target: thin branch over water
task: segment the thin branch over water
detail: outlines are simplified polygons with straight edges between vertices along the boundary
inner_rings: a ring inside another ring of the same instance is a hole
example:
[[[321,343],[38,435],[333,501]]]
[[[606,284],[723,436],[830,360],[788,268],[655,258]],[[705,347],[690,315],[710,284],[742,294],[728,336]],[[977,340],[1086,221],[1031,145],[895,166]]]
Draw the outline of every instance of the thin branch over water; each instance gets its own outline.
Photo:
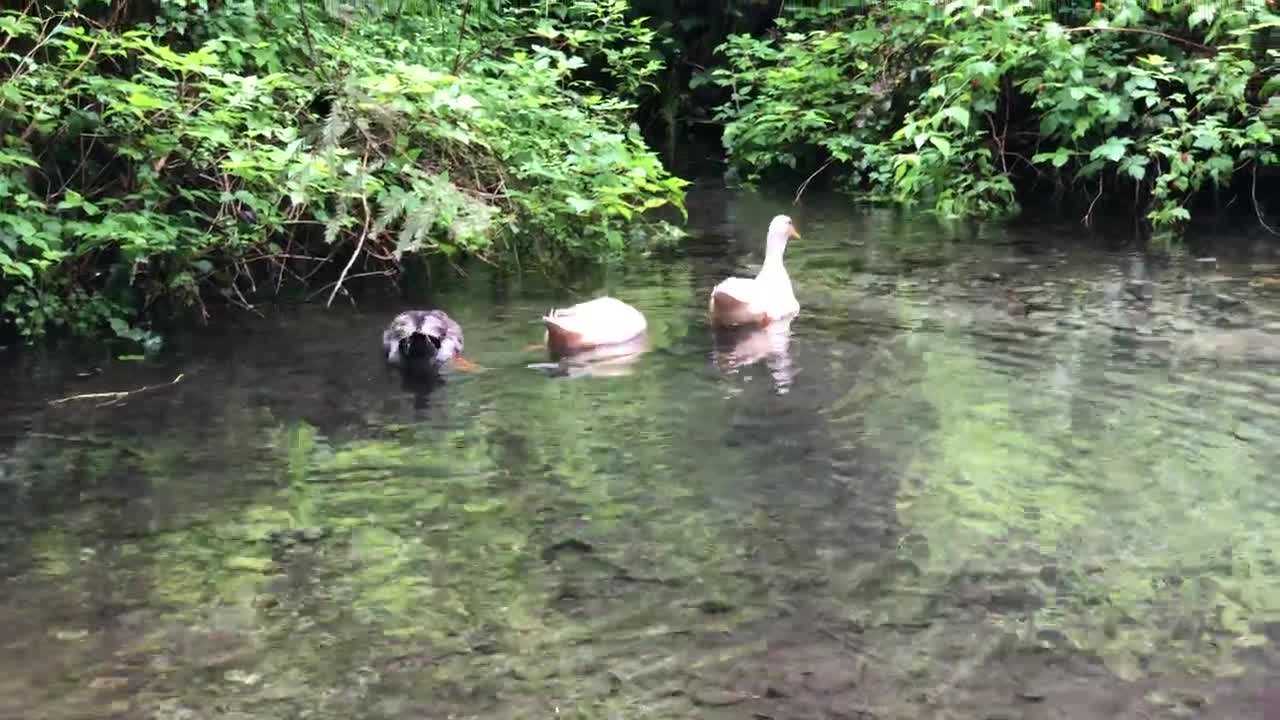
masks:
[[[160,388],[169,387],[178,383],[185,377],[185,373],[181,373],[168,383],[149,385],[129,391],[124,391],[89,393],[73,395],[49,401],[48,405],[57,405],[73,401],[96,399],[107,399],[108,402],[100,403],[100,406],[113,404],[129,396]]]

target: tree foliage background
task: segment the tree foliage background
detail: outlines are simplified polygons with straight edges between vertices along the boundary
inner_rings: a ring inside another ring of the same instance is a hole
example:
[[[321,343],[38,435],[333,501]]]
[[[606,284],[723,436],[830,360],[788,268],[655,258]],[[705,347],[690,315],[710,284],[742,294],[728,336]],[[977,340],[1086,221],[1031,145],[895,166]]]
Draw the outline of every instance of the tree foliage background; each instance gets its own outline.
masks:
[[[121,336],[144,337],[130,322],[158,304],[203,306],[210,293],[246,307],[254,294],[295,282],[332,301],[342,282],[358,275],[395,274],[406,255],[435,253],[495,262],[560,261],[607,256],[642,236],[661,240],[671,227],[630,222],[652,207],[681,204],[685,183],[669,174],[642,141],[629,115],[660,66],[650,51],[654,33],[625,16],[626,2],[537,3],[537,8],[466,2],[445,10],[441,4],[165,0],[155,3],[36,3],[0,15],[0,62],[6,77],[0,95],[0,268],[3,272],[3,313],[24,335],[37,336],[62,325],[86,334],[110,324]]]
[[[1104,208],[1128,213],[1159,233],[1179,232],[1194,212],[1224,205],[1246,210],[1267,227],[1266,191],[1273,190],[1280,117],[1280,56],[1274,0],[1218,4],[1186,0],[1135,0],[1053,5],[1032,0],[913,0],[803,3],[739,0],[707,8],[688,0],[558,0],[553,2],[337,0],[34,1],[0,14],[0,318],[29,339],[60,329],[149,340],[146,319],[177,308],[206,309],[210,298],[247,307],[258,297],[293,287],[330,303],[356,277],[395,277],[407,259],[424,256],[559,268],[678,238],[680,231],[655,219],[654,208],[683,209],[685,185],[646,143],[639,126],[664,128],[669,156],[687,128],[708,132],[724,145],[730,180],[804,187],[816,179],[872,200],[915,206],[950,218],[1005,217],[1044,195],[1078,203],[1088,223]]]

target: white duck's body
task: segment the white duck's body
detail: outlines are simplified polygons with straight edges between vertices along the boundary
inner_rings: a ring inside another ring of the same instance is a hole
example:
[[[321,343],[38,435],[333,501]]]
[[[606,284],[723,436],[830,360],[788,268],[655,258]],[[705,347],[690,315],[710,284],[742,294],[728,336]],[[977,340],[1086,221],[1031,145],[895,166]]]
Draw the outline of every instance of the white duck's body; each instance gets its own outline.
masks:
[[[760,270],[754,278],[730,277],[716,285],[712,290],[709,307],[713,324],[720,326],[765,325],[775,321],[795,316],[801,310],[783,261],[783,256],[787,242],[792,237],[799,237],[789,216],[778,215],[771,222],[767,239],[766,257]]]
[[[545,342],[549,351],[555,356],[565,356],[606,347],[630,343],[646,333],[647,321],[642,313],[626,303],[611,297],[601,297],[566,308],[553,309],[542,319],[546,328]]]

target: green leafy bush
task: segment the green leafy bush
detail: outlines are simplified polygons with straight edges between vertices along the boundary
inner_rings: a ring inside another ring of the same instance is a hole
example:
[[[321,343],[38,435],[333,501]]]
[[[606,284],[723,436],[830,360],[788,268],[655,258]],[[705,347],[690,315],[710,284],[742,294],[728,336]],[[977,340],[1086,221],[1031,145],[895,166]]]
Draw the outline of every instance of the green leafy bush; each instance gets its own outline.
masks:
[[[684,182],[666,172],[629,121],[627,96],[641,92],[659,66],[645,52],[651,37],[640,21],[624,21],[625,3],[540,3],[538,12],[514,8],[509,15],[371,10],[362,19],[331,15],[319,3],[227,3],[206,14],[203,4],[161,3],[158,16],[131,27],[91,20],[74,9],[0,13],[0,67],[0,287],[3,315],[30,338],[62,325],[83,334],[109,326],[127,337],[142,337],[132,324],[158,303],[201,306],[211,293],[247,307],[254,296],[290,280],[321,287],[331,301],[345,279],[361,274],[395,274],[404,255],[437,253],[488,260],[597,258],[619,252],[636,233],[672,231],[645,218],[646,210],[665,205],[682,206]],[[585,74],[601,70],[620,95],[612,101]]]
[[[907,0],[872,4],[865,12],[802,10],[778,21],[783,32],[776,38],[732,37],[722,48],[727,65],[712,72],[711,80],[733,91],[718,117],[727,124],[723,140],[735,170],[754,181],[783,166],[807,172],[835,164],[848,186],[872,198],[928,206],[946,216],[995,216],[1018,211],[1019,192],[1047,180],[1060,192],[1076,192],[1093,201],[1108,193],[1131,200],[1155,229],[1169,229],[1190,218],[1187,205],[1197,191],[1255,173],[1260,165],[1276,165],[1280,120],[1280,51],[1269,41],[1280,24],[1267,0],[1218,5],[1180,0],[1118,0],[1052,15],[1034,1]]]

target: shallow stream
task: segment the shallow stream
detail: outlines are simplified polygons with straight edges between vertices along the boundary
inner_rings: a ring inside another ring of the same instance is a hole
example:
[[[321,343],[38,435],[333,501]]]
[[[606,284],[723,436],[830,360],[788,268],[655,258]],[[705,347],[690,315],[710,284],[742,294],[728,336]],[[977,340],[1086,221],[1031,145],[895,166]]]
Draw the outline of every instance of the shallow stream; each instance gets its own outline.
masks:
[[[1261,718],[1280,703],[1280,449],[1280,243],[1237,231],[1158,251],[1091,234],[1073,222],[957,230],[883,211],[857,211],[832,200],[790,204],[711,188],[691,193],[688,251],[587,278],[571,289],[499,281],[478,271],[429,298],[461,322],[476,373],[453,373],[435,388],[404,383],[377,360],[379,331],[402,304],[289,308],[172,338],[158,359],[142,362],[31,351],[0,356],[0,719],[456,718]],[[757,269],[770,216],[788,211],[804,235],[786,253],[803,313],[781,334],[716,338],[706,324],[707,293],[722,276]],[[606,291],[641,308],[650,319],[650,351],[622,367],[549,367],[539,351],[541,312]],[[131,395],[49,402],[72,395],[144,388]]]

